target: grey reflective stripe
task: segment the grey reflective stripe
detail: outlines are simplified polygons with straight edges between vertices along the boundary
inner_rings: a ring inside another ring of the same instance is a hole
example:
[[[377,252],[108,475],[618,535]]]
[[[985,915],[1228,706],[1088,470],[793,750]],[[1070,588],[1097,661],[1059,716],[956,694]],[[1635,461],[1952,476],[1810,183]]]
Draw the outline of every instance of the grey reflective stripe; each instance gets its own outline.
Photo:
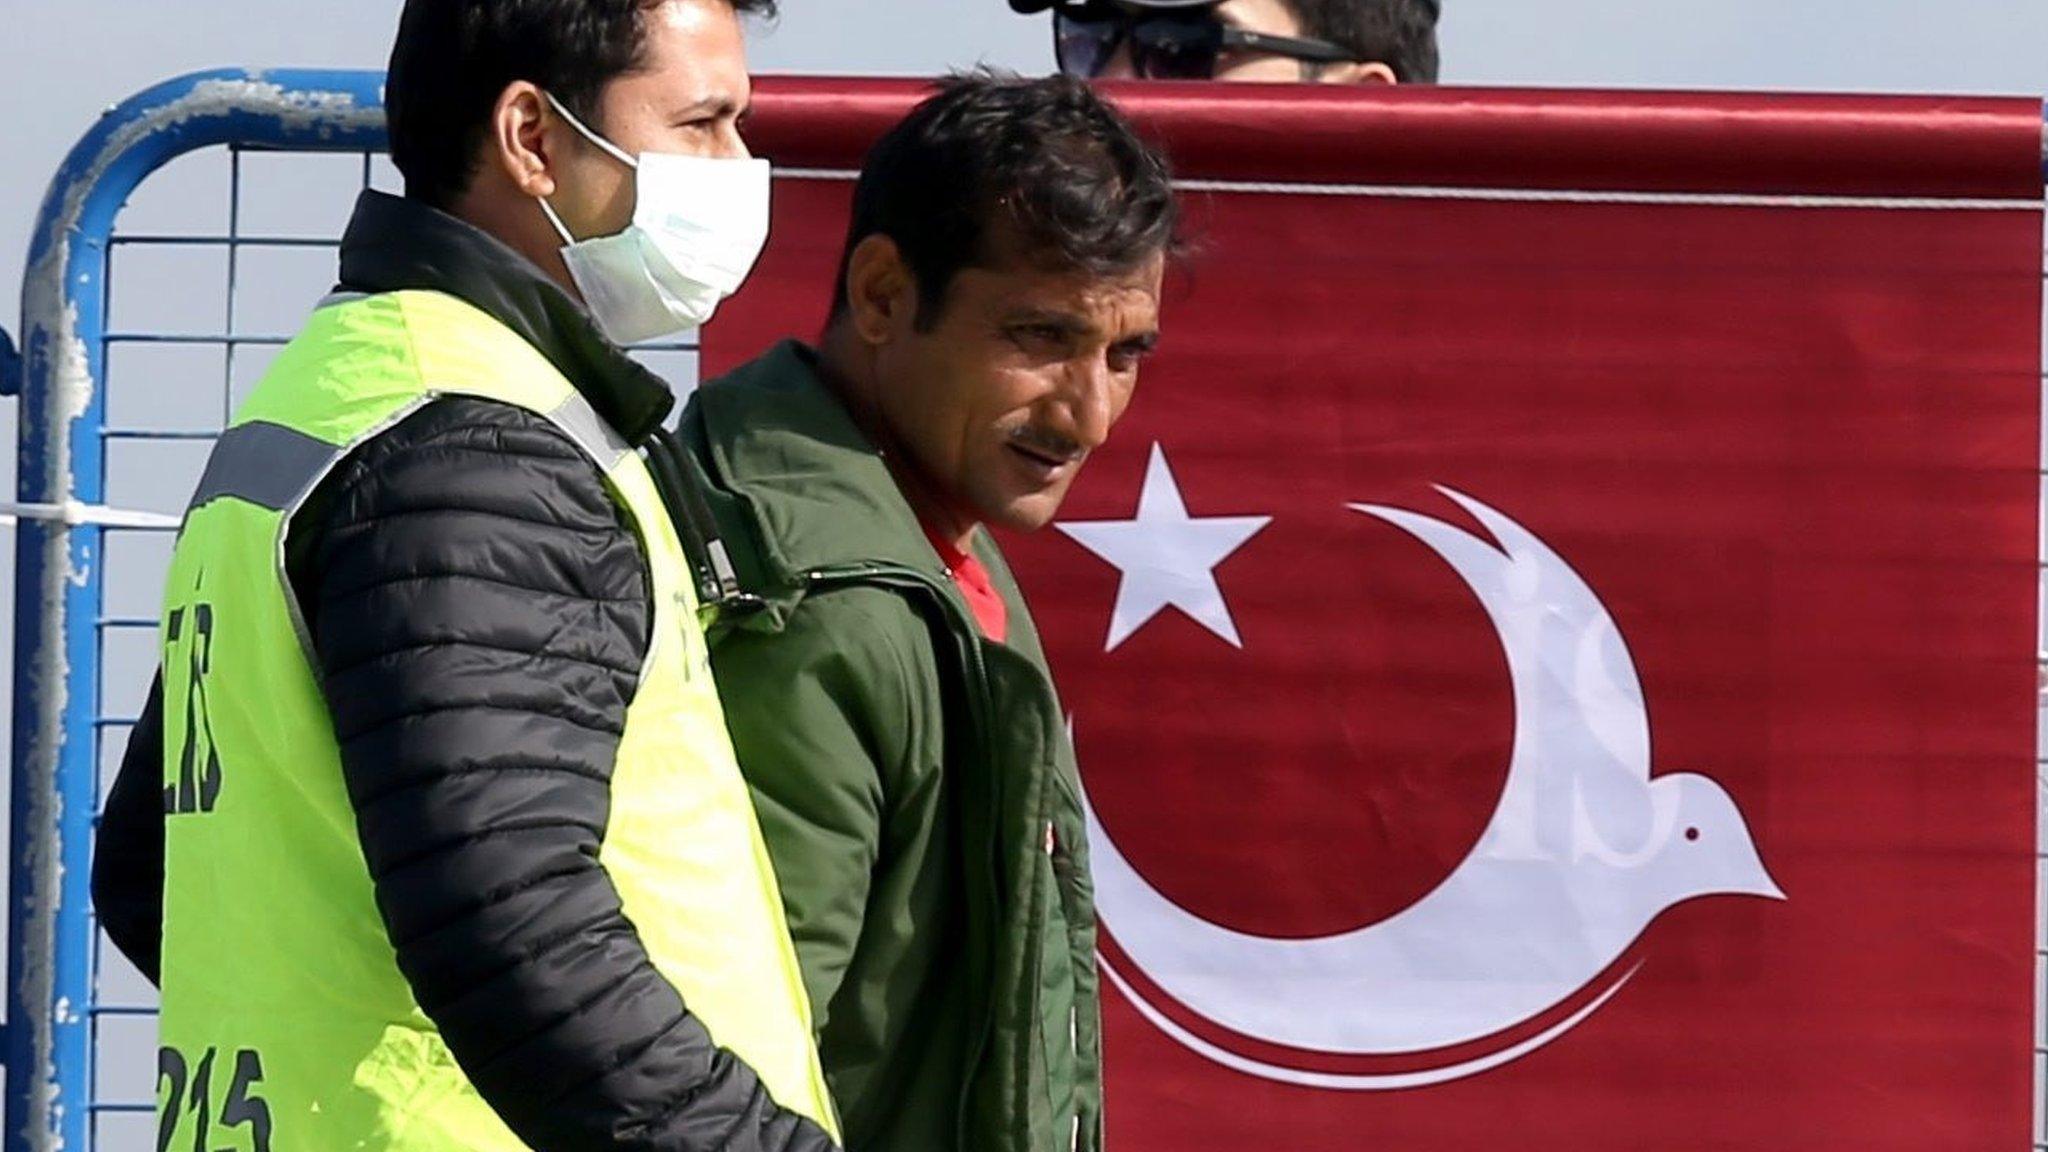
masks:
[[[251,422],[227,430],[217,443],[189,507],[194,510],[221,499],[232,497],[275,512],[294,510],[345,450],[280,424]]]
[[[615,469],[632,450],[613,428],[579,395],[573,393],[553,411],[545,414],[547,419],[571,438],[608,474]]]

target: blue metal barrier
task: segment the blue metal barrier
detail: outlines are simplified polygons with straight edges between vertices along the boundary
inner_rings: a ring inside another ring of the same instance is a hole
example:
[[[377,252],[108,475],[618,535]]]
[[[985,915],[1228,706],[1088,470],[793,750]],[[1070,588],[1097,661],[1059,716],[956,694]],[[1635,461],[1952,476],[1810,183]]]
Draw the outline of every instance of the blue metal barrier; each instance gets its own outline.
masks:
[[[17,541],[16,666],[11,831],[18,853],[11,878],[8,1024],[5,1037],[7,1150],[92,1148],[94,1109],[149,1111],[150,1104],[98,1105],[91,1099],[95,932],[89,904],[90,834],[95,821],[100,740],[119,720],[101,714],[99,654],[108,629],[149,624],[104,618],[102,572],[105,537],[119,529],[67,515],[57,520],[22,520]],[[23,505],[58,508],[100,505],[104,501],[107,434],[104,390],[108,269],[115,217],[146,176],[180,155],[211,146],[367,153],[385,146],[381,72],[223,70],[189,75],[154,87],[110,110],[71,152],[47,192],[32,238],[23,299],[19,499]]]

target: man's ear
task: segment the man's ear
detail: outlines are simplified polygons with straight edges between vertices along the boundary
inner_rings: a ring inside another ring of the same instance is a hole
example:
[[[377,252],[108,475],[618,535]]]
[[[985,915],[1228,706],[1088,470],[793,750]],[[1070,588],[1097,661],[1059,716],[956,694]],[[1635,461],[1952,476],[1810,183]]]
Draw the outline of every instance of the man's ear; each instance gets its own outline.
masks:
[[[915,277],[894,239],[876,233],[861,240],[848,260],[846,287],[849,319],[860,340],[871,346],[879,346],[914,324],[917,297]]]
[[[1323,65],[1316,73],[1315,80],[1320,83],[1329,83],[1363,85],[1394,85],[1400,82],[1391,66],[1380,62],[1353,62]]]
[[[483,164],[497,171],[525,196],[532,198],[552,197],[557,189],[554,174],[555,149],[561,126],[541,89],[529,81],[514,81],[499,96],[492,113]]]

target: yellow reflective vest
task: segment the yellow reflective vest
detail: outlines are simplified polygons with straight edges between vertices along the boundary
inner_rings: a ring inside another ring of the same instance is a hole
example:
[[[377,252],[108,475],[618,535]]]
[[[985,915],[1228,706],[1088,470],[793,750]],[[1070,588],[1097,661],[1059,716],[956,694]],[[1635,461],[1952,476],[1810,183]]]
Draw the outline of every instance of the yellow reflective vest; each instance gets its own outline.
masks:
[[[159,1122],[174,1146],[288,1152],[508,1152],[525,1147],[478,1094],[409,990],[377,910],[309,640],[284,564],[293,513],[348,454],[439,396],[465,395],[513,405],[544,417],[588,454],[637,532],[648,564],[655,628],[616,758],[610,815],[599,855],[651,960],[718,1044],[752,1067],[778,1105],[837,1133],[812,1038],[809,1010],[767,854],[710,679],[689,565],[648,470],[550,362],[520,336],[466,303],[436,292],[400,292],[330,302],[284,350],[215,448],[175,549],[163,609],[165,872]]]

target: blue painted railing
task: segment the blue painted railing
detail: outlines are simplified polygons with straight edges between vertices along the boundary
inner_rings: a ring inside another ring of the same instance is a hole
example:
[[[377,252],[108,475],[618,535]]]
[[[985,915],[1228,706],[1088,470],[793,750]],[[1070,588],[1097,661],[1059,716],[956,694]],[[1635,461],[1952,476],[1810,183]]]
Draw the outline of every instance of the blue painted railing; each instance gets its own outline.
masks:
[[[4,1149],[92,1148],[93,927],[89,905],[91,831],[97,806],[99,740],[103,723],[98,677],[104,526],[69,516],[55,520],[21,519],[17,540],[15,692],[11,832],[16,849],[10,890]],[[182,154],[212,146],[346,152],[381,151],[385,143],[381,72],[221,70],[185,76],[154,87],[111,109],[71,152],[46,194],[33,235],[24,287],[21,335],[19,501],[27,507],[67,509],[104,503],[106,287],[115,218],[132,192],[154,171]],[[10,356],[0,355],[0,388],[17,384]]]

